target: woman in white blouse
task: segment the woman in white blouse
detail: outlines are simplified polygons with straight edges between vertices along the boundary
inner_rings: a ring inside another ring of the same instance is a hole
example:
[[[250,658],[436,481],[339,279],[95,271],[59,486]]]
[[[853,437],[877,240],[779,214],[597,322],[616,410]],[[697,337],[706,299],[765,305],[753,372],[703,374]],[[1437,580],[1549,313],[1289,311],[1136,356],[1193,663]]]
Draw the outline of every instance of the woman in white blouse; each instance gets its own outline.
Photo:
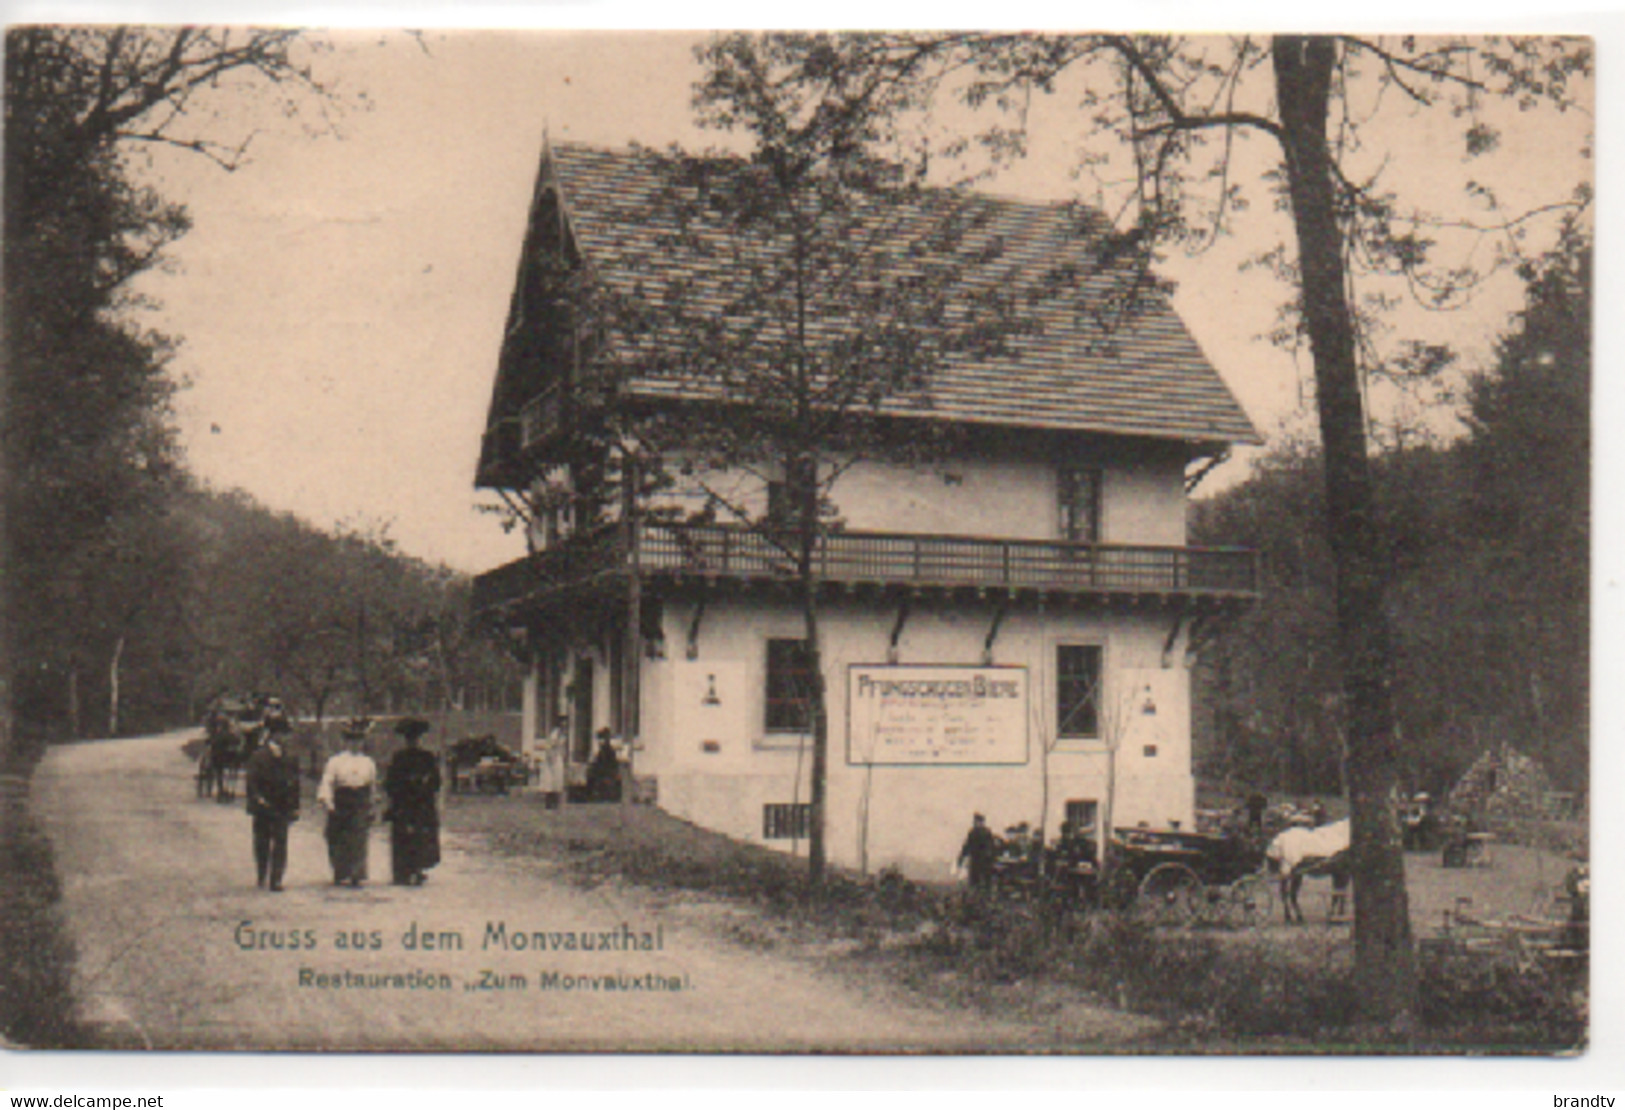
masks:
[[[370,828],[372,821],[372,792],[377,779],[377,765],[363,750],[370,721],[356,720],[346,725],[342,731],[344,749],[327,760],[316,798],[327,812],[326,836],[335,885],[360,886],[368,876],[367,859]]]

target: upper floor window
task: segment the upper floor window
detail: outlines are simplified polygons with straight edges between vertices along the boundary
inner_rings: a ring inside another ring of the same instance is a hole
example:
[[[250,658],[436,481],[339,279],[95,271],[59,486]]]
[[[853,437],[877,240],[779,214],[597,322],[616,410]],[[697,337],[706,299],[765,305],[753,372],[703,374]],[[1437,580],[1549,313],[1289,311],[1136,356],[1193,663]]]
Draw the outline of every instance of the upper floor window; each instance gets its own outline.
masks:
[[[777,527],[794,527],[800,522],[802,510],[802,498],[811,493],[815,495],[819,493],[815,468],[810,460],[801,460],[787,465],[785,476],[767,481],[767,520]]]
[[[772,480],[767,483],[767,519],[777,526],[787,526],[793,523],[796,517],[789,484],[781,480]]]
[[[1096,644],[1061,644],[1056,646],[1056,735],[1058,739],[1095,739],[1100,737],[1100,690],[1103,674],[1103,654],[1101,646]]]
[[[811,726],[812,671],[806,641],[798,639],[769,639],[767,643],[765,698],[765,728],[768,733],[807,732]]]
[[[1057,473],[1057,488],[1060,539],[1073,542],[1099,542],[1100,534],[1102,472],[1097,468],[1063,467]]]

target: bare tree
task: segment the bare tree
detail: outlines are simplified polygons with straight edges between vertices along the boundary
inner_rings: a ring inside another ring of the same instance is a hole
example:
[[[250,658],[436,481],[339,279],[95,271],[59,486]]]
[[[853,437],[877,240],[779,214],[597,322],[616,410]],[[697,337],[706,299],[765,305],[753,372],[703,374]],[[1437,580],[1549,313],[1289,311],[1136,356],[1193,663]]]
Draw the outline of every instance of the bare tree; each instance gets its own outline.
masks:
[[[1469,192],[1486,217],[1428,213],[1402,203],[1381,182],[1382,167],[1361,180],[1353,169],[1373,119],[1400,106],[1454,113],[1462,122],[1462,152],[1471,157],[1496,145],[1492,106],[1561,110],[1577,105],[1592,62],[1588,43],[1561,39],[1298,36],[1211,38],[1114,34],[1058,36],[949,34],[870,40],[862,62],[868,80],[925,93],[957,88],[972,105],[1007,109],[1007,120],[980,136],[1000,154],[1020,153],[1025,141],[1020,114],[1033,99],[1070,81],[1101,156],[1126,151],[1133,167],[1118,249],[1143,259],[1142,278],[1125,283],[1118,304],[1129,313],[1151,281],[1149,263],[1163,245],[1200,244],[1228,231],[1247,202],[1236,144],[1247,134],[1266,136],[1279,152],[1261,181],[1291,211],[1290,245],[1266,255],[1298,290],[1289,335],[1306,337],[1314,369],[1315,395],[1324,450],[1328,532],[1334,559],[1356,881],[1355,945],[1371,1016],[1408,1022],[1415,1005],[1414,963],[1397,818],[1397,743],[1390,694],[1390,635],[1383,605],[1387,563],[1372,504],[1364,378],[1378,372],[1439,368],[1439,352],[1411,346],[1409,359],[1381,359],[1371,330],[1384,299],[1363,300],[1354,286],[1360,276],[1393,275],[1431,307],[1459,303],[1490,270],[1519,257],[1522,234],[1536,215],[1588,205],[1588,187],[1532,212],[1504,213],[1481,184]],[[1488,241],[1484,267],[1436,261],[1438,238],[1454,231]],[[802,62],[808,72],[823,72],[829,59],[810,53]]]

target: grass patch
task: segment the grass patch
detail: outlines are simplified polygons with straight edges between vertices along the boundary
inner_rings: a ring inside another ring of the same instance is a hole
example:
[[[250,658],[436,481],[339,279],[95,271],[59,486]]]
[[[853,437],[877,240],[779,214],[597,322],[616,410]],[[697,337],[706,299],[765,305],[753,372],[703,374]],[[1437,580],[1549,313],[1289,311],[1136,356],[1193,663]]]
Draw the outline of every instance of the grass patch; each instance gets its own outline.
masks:
[[[21,752],[11,748],[0,768],[0,951],[0,1034],[11,1043],[44,1048],[68,1048],[86,1044],[85,1032],[75,1019],[71,988],[74,953],[60,910],[61,891],[48,839],[29,807],[31,775],[43,751],[32,745]]]
[[[498,851],[513,855],[539,855],[562,861],[576,881],[588,885],[618,879],[656,890],[690,891],[749,903],[786,922],[816,928],[828,935],[870,941],[941,918],[950,898],[890,871],[865,879],[831,867],[821,888],[815,890],[806,883],[806,860],[731,840],[693,826],[646,806],[569,806],[546,812],[533,797],[499,798],[455,796],[447,806],[447,821],[456,828],[484,834]]]
[[[1462,953],[1429,958],[1421,963],[1422,1022],[1451,1043],[1512,1050],[1533,1046],[1555,1051],[1576,1050],[1583,1047],[1587,1033],[1586,984],[1583,977],[1551,963],[1521,959],[1512,954],[1472,955]]]
[[[999,1004],[1001,986],[1060,984],[1094,1001],[1162,1020],[1159,1047],[1187,1051],[1293,1051],[1557,1053],[1579,1048],[1586,1034],[1584,987],[1549,967],[1503,954],[1420,960],[1419,1009],[1415,1026],[1404,1031],[1372,1026],[1364,1020],[1348,934],[1320,929],[1220,932],[1154,929],[1124,913],[1056,914],[1024,906],[992,905],[972,911],[885,957],[912,986],[935,983],[962,1003],[985,1008]]]
[[[1158,1051],[1559,1052],[1576,1048],[1585,1036],[1584,990],[1549,969],[1494,955],[1421,960],[1421,1008],[1415,1028],[1398,1032],[1363,1024],[1348,932],[1318,927],[1228,931],[1159,930],[1120,912],[1070,913],[1041,905],[973,902],[958,888],[915,883],[890,870],[867,878],[833,869],[817,892],[806,884],[806,861],[696,828],[649,807],[581,806],[546,812],[530,798],[458,798],[447,809],[451,827],[485,834],[502,853],[556,859],[579,883],[594,884],[618,879],[656,890],[691,891],[750,905],[784,932],[813,941],[843,939],[848,955],[939,1001],[995,1013],[1022,1010],[1040,993],[1061,989],[1090,1003],[1157,1018],[1162,1030],[1140,1046]],[[761,933],[741,928],[741,941],[764,944]]]

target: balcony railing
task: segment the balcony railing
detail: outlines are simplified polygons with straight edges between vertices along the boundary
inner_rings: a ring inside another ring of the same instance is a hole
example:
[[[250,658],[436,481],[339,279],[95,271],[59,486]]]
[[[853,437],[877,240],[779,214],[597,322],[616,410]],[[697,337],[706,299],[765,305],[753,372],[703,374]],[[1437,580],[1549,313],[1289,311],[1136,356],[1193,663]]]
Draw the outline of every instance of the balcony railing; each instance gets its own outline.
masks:
[[[564,405],[563,392],[555,386],[546,390],[530,400],[521,409],[519,415],[519,445],[522,450],[528,450],[561,432],[564,426]]]
[[[606,396],[601,383],[594,379],[587,379],[569,386],[555,382],[521,406],[518,413],[518,447],[523,454],[534,457],[540,452],[544,456],[555,447],[574,441],[585,425],[598,417],[604,409]]]
[[[1122,545],[868,532],[836,532],[824,536],[814,557],[818,578],[839,583],[1040,590],[1076,593],[1143,594],[1251,598],[1258,591],[1257,554],[1245,549]],[[794,557],[775,538],[756,530],[720,525],[649,522],[638,526],[636,568],[652,576],[787,581],[794,576]],[[627,529],[617,523],[493,570],[476,580],[474,601],[481,611],[633,568]]]

